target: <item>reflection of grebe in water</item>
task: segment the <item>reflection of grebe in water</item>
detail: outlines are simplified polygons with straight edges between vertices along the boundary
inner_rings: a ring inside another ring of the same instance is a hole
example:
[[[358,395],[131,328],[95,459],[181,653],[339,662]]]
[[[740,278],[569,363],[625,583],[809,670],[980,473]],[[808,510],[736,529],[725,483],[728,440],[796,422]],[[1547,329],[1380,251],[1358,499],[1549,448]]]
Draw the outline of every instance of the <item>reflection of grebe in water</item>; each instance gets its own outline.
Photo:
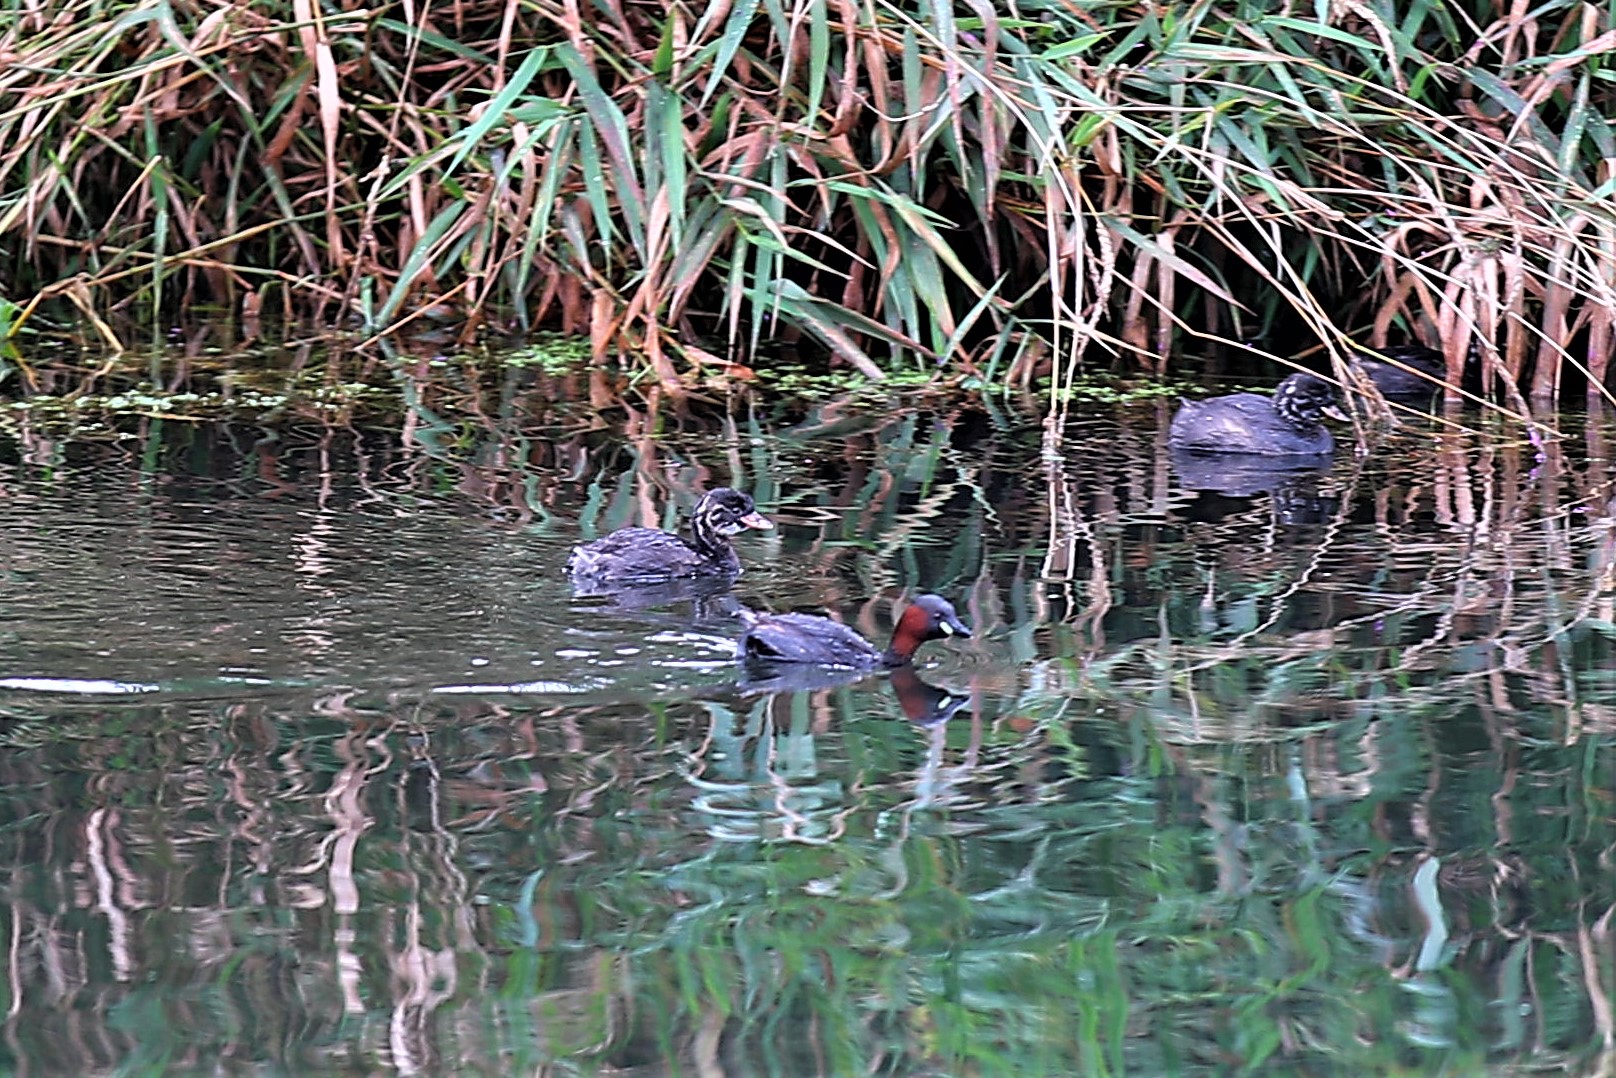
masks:
[[[969,702],[969,697],[957,695],[923,680],[909,664],[894,669],[890,676],[890,682],[906,719],[916,726],[928,727],[946,722],[957,711]]]
[[[951,767],[945,764],[948,741],[948,720],[969,702],[969,697],[955,694],[926,682],[909,666],[892,670],[890,681],[904,715],[918,738],[925,743],[925,760],[916,768],[913,778],[914,799],[905,808],[905,813],[945,806],[957,799],[959,783],[969,779],[976,766],[975,748],[967,748],[959,764]]]
[[[747,695],[819,691],[854,684],[870,676],[871,671],[797,664],[781,664],[762,667],[749,663],[737,685]],[[927,729],[942,725],[970,701],[970,697],[958,695],[922,679],[912,666],[908,664],[891,669],[888,679],[904,717],[913,726]]]

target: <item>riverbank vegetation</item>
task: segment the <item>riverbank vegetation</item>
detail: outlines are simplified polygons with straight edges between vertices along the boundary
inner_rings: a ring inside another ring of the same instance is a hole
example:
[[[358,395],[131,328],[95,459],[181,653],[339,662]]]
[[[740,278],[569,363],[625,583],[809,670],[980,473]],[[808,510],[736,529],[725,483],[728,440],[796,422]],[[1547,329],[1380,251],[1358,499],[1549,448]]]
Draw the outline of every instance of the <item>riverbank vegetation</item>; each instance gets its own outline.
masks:
[[[562,0],[341,9],[303,1],[223,7],[139,0],[49,2],[7,11],[0,29],[0,254],[6,334],[75,316],[120,346],[119,317],[157,325],[223,312],[253,333],[260,321],[357,329],[367,340],[447,319],[459,335],[552,328],[589,335],[597,358],[626,353],[668,388],[770,362],[801,343],[872,379],[934,366],[1012,386],[1049,378],[1055,393],[1086,364],[1165,374],[1169,357],[1253,342],[1279,358],[1341,349],[1345,338],[1438,343],[1456,375],[1473,346],[1512,401],[1554,399],[1565,385],[1603,386],[1616,336],[1616,148],[1609,9],[1589,3],[1359,3],[1315,9],[1257,2],[1098,5],[746,0],[703,6]]]

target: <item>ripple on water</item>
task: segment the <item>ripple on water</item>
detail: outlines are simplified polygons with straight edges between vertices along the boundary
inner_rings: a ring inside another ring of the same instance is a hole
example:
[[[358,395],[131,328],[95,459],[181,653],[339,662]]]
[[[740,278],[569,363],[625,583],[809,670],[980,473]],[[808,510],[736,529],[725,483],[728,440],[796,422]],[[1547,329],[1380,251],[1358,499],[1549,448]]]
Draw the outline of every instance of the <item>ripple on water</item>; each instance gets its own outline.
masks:
[[[1549,445],[1568,467],[1453,435],[1337,463],[1300,491],[1254,481],[1203,498],[1159,451],[1155,416],[1099,417],[1047,455],[1040,423],[978,419],[973,440],[955,438],[941,415],[800,403],[788,431],[759,409],[747,437],[629,439],[598,428],[565,445],[498,427],[495,467],[394,445],[385,465],[291,463],[274,485],[232,457],[223,484],[185,479],[183,461],[0,473],[0,909],[10,946],[6,1068],[43,1073],[104,1073],[177,1058],[194,1070],[628,1071],[842,1073],[1494,1072],[1542,1065],[1593,1073],[1605,1056],[1608,969],[1595,946],[1615,904],[1616,650],[1608,602],[1616,557],[1608,520],[1560,508],[1608,500],[1613,465],[1595,440]],[[587,508],[596,531],[731,478],[745,481],[782,525],[766,542],[742,537],[748,571],[729,594],[575,597],[559,571]],[[978,635],[932,646],[914,677],[744,679],[724,603],[826,610],[879,640],[897,604],[923,589],[948,594]],[[507,491],[508,521],[466,504]]]

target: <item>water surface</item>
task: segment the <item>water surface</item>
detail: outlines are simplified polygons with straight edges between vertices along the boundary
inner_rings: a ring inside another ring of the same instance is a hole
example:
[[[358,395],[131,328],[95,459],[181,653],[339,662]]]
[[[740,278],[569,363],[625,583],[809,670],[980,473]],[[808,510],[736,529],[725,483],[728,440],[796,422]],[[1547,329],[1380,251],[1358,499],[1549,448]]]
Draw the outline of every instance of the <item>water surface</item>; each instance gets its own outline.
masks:
[[[791,408],[742,405],[716,418],[630,414],[604,426],[539,415],[494,421],[470,438],[154,423],[132,442],[11,445],[0,457],[0,844],[5,1017],[0,1068],[21,1073],[291,1072],[529,1073],[544,1067],[642,1074],[1445,1072],[1546,1065],[1589,1074],[1611,1065],[1616,826],[1616,549],[1608,423],[1596,416],[1549,443],[1410,425],[1365,459],[1343,450],[1327,473],[1231,473],[1167,455],[1154,406],[1076,419],[1057,458],[1043,451],[1037,418],[965,401],[877,407],[843,401]],[[728,658],[736,624],[719,603],[573,597],[558,569],[572,543],[628,523],[664,523],[720,482],[751,489],[779,529],[739,541],[748,568],[733,597],[757,608],[826,610],[880,640],[908,595],[939,590],[977,631],[972,641],[927,645],[915,682],[878,677],[801,692],[749,684]]]

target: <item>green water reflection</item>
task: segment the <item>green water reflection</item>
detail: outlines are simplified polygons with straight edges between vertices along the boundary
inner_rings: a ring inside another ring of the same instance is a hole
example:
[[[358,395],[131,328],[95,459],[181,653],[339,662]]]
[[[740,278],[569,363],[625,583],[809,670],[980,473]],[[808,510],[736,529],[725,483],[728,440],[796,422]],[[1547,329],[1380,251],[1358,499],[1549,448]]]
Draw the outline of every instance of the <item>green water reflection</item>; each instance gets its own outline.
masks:
[[[1036,423],[972,409],[825,407],[704,420],[636,417],[608,430],[500,423],[452,451],[378,435],[162,429],[139,447],[17,445],[0,471],[0,793],[2,1070],[24,1074],[265,1072],[831,1074],[1471,1073],[1514,1066],[1594,1073],[1612,1066],[1611,995],[1616,992],[1616,544],[1607,425],[1597,419],[1556,445],[1405,431],[1375,457],[1267,490],[1195,494],[1160,447],[1157,414],[1088,417],[1070,431],[1063,460],[1041,453]],[[757,605],[830,607],[873,638],[886,633],[894,599],[925,588],[952,596],[977,638],[928,650],[920,675],[953,710],[944,721],[886,677],[802,693],[736,683],[722,611],[572,599],[556,569],[576,538],[665,514],[719,481],[754,489],[779,531],[744,540],[740,598]]]

